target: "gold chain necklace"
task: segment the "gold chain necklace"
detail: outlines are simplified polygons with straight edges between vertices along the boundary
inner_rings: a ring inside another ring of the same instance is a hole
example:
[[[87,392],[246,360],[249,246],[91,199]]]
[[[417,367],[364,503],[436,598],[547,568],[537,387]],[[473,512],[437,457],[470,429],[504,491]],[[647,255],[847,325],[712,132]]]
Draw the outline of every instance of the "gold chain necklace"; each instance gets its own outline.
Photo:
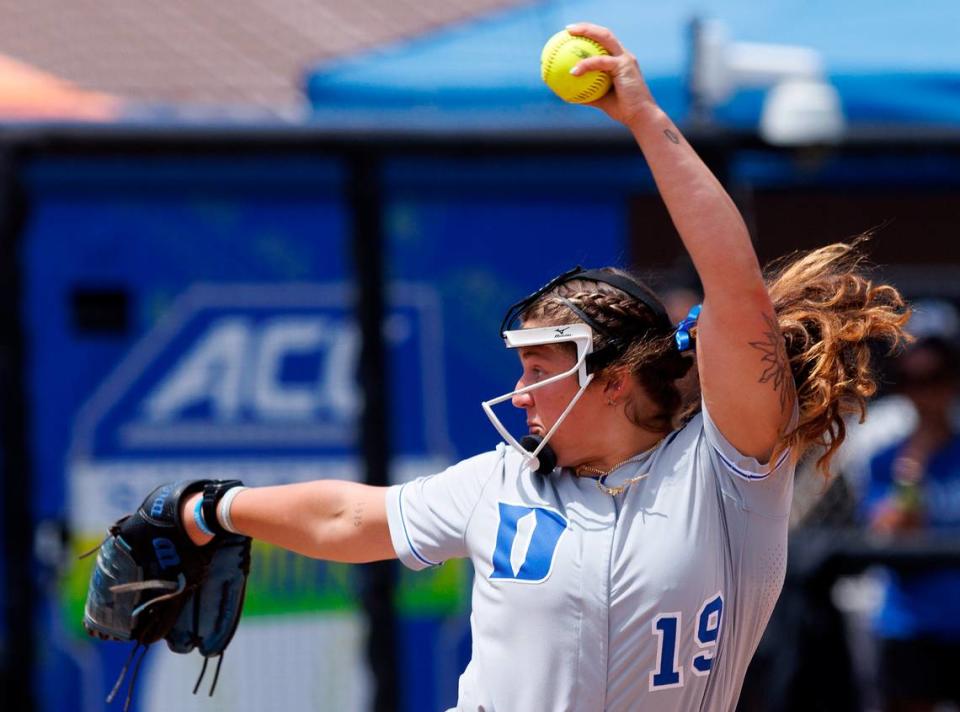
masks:
[[[584,473],[588,474],[599,475],[595,481],[598,488],[603,492],[611,496],[619,495],[632,485],[641,480],[649,476],[649,472],[634,476],[628,479],[622,484],[618,486],[608,486],[605,482],[606,478],[612,473],[621,467],[632,462],[637,462],[646,457],[650,452],[650,450],[627,459],[615,465],[611,468],[605,471],[591,466],[583,466],[576,468],[576,474],[581,477]]]

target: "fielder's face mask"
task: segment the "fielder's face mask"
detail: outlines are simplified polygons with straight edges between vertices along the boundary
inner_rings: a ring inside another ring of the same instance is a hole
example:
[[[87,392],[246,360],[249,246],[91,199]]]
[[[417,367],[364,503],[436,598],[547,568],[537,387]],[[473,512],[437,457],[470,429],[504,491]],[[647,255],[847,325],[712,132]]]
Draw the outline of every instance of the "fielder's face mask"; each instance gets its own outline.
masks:
[[[560,275],[532,294],[510,307],[501,324],[500,331],[508,349],[568,342],[576,343],[577,359],[573,366],[564,372],[482,403],[482,407],[493,425],[506,442],[522,454],[531,470],[546,475],[557,467],[557,456],[547,443],[585,391],[597,372],[623,354],[631,343],[642,332],[633,332],[614,335],[576,306],[562,297],[558,297],[583,323],[525,329],[517,327],[523,314],[540,299],[564,283],[574,280],[585,280],[603,282],[619,289],[646,305],[654,315],[655,326],[643,328],[642,335],[666,335],[674,331],[662,305],[654,295],[642,285],[626,277],[601,270],[584,270],[579,266]],[[542,437],[528,434],[518,442],[507,430],[493,411],[492,407],[516,396],[541,388],[574,375],[578,376],[579,389],[549,431]],[[607,344],[598,351],[593,351],[593,334],[595,330],[607,337]]]

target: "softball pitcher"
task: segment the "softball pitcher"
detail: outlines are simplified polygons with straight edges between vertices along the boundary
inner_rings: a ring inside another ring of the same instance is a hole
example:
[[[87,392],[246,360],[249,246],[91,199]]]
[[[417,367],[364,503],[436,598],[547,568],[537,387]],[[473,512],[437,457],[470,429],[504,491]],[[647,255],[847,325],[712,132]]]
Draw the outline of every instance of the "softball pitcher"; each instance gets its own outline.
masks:
[[[506,444],[430,476],[387,489],[331,480],[277,487],[225,489],[202,502],[199,492],[183,497],[181,519],[193,543],[202,545],[223,530],[261,539],[309,556],[353,563],[396,558],[412,569],[425,569],[456,557],[470,558],[475,570],[472,598],[473,657],[460,679],[457,710],[583,712],[734,710],[746,669],[782,587],[794,464],[810,445],[819,443],[823,470],[843,437],[843,416],[862,407],[876,387],[868,365],[871,342],[898,343],[906,311],[895,289],[873,285],[858,273],[855,248],[838,244],[784,261],[766,275],[761,271],[746,228],[732,200],[651,96],[635,59],[606,28],[579,23],[568,30],[600,42],[611,54],[584,60],[575,71],[608,71],[615,89],[594,104],[632,131],[703,284],[705,299],[678,328],[670,323],[657,297],[645,285],[618,270],[570,270],[514,306],[503,321],[500,335],[520,359],[521,375],[513,390],[482,404]],[[520,438],[501,425],[496,408],[508,400],[525,411],[528,433]],[[685,405],[675,384],[693,366],[699,370],[702,398]]]

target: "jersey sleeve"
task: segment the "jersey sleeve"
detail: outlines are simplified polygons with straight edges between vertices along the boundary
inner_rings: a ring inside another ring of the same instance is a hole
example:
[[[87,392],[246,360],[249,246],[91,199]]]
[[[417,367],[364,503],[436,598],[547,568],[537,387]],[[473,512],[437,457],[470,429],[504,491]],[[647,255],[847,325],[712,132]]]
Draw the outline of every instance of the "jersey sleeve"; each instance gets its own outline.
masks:
[[[762,463],[753,457],[742,454],[726,438],[713,421],[704,402],[702,410],[704,436],[709,448],[709,455],[713,463],[713,469],[719,473],[723,490],[736,499],[743,509],[770,516],[785,516],[789,514],[792,497],[794,464],[789,449],[782,452],[772,462]],[[796,407],[789,427],[794,427],[800,415]]]
[[[442,472],[390,487],[387,493],[387,516],[393,546],[400,561],[411,569],[418,570],[438,565],[449,559],[467,557],[469,553],[465,541],[467,526],[489,479],[502,465],[502,450],[497,450],[462,461]]]

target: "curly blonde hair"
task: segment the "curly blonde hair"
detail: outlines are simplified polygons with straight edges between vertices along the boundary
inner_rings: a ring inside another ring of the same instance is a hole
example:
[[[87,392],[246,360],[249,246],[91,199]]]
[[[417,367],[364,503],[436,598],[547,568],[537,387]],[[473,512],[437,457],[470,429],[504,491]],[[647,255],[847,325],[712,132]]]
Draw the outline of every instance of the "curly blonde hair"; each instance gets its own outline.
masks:
[[[899,291],[887,284],[876,284],[866,275],[865,258],[860,248],[863,238],[849,244],[839,243],[782,258],[765,269],[765,279],[785,344],[797,391],[800,415],[798,426],[783,438],[782,446],[792,448],[798,456],[816,444],[824,450],[815,464],[823,474],[828,475],[830,461],[846,436],[846,416],[857,414],[861,423],[866,415],[867,399],[875,394],[878,386],[873,357],[880,351],[888,355],[910,339],[903,329],[911,313]]]
[[[880,350],[890,353],[909,338],[903,330],[910,313],[900,293],[891,285],[877,284],[867,277],[861,238],[849,244],[839,243],[779,259],[764,270],[764,278],[779,323],[797,392],[800,417],[797,426],[783,436],[776,450],[791,449],[797,459],[813,445],[823,449],[816,465],[824,474],[846,435],[845,418],[853,413],[865,418],[867,400],[878,391],[873,355]],[[700,410],[699,394],[685,405],[677,382],[694,364],[695,359],[676,350],[671,334],[664,334],[650,308],[617,288],[601,282],[574,279],[560,285],[528,308],[522,320],[558,324],[580,319],[567,304],[571,303],[602,327],[604,333],[594,332],[594,351],[599,351],[615,340],[628,342],[621,354],[597,374],[599,378],[612,369],[626,369],[637,379],[655,405],[654,412],[642,412],[636,403],[627,403],[627,414],[636,425],[655,432],[667,432]],[[609,273],[627,276],[649,291],[643,283],[625,272],[608,268]]]

